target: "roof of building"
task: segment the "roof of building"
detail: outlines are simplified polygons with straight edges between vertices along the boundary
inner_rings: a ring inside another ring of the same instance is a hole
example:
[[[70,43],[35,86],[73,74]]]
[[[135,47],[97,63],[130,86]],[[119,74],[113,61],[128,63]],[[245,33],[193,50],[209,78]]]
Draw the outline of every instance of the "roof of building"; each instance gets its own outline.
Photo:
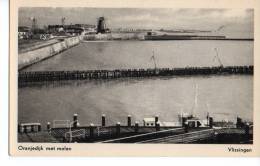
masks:
[[[19,26],[18,28],[18,32],[29,32],[30,30],[30,28],[26,26]]]
[[[144,118],[143,121],[146,122],[155,122],[155,118]]]

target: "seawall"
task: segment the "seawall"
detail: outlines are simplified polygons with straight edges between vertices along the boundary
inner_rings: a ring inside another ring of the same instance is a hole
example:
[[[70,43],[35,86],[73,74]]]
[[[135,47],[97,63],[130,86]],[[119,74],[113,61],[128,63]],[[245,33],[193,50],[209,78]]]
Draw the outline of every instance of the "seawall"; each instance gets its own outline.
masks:
[[[47,58],[51,57],[76,45],[79,44],[82,39],[82,36],[77,36],[75,37],[65,38],[63,41],[49,45],[45,47],[41,47],[41,48],[30,51],[24,53],[18,54],[18,70],[20,70],[28,66],[43,60]]]

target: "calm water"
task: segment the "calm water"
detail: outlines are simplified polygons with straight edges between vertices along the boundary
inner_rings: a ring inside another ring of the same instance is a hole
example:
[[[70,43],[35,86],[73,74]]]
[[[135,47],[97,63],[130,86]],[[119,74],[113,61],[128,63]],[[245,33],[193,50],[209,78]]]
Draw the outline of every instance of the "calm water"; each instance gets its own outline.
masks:
[[[194,41],[190,40],[188,41],[126,41],[104,42],[94,42],[82,43],[74,48],[66,51],[54,57],[41,62],[26,69],[25,71],[54,70],[73,70],[96,69],[105,69],[138,68],[153,68],[154,66],[153,61],[150,60],[154,50],[156,61],[158,67],[167,67],[172,68],[176,67],[197,66],[214,66],[219,65],[218,60],[213,58],[216,54],[214,48],[217,48],[220,57],[224,65],[253,65],[253,41]]]
[[[20,86],[18,92],[19,122],[39,122],[44,123],[55,120],[72,120],[73,113],[78,113],[81,125],[92,123],[100,123],[101,115],[105,113],[109,124],[113,124],[119,121],[124,124],[128,113],[132,115],[134,121],[142,121],[143,118],[158,115],[162,121],[175,121],[179,112],[191,112],[194,104],[195,89],[195,85],[198,85],[198,101],[194,111],[199,117],[204,118],[208,112],[219,120],[227,119],[232,120],[238,115],[247,120],[252,120],[253,116],[253,76],[235,76],[187,77],[181,77],[130,79],[104,80],[80,81],[67,81],[61,82],[29,84]],[[150,60],[153,48],[156,56],[158,67],[165,67],[201,66],[218,65],[217,61],[212,61],[215,54],[214,47],[218,48],[220,56],[224,65],[253,65],[253,43],[244,41],[146,41],[142,42],[124,41],[122,42],[97,42],[83,43],[61,54],[27,68],[26,71],[47,70],[72,70],[95,69],[134,68],[144,68],[153,67],[153,63]]]

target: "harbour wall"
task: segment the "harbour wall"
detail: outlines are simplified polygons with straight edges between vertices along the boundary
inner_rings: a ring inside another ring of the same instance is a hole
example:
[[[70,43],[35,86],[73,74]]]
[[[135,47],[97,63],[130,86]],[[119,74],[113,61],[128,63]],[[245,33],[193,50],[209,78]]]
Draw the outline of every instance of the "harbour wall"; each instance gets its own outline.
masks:
[[[65,38],[61,41],[57,43],[52,44],[45,47],[41,47],[41,48],[18,54],[18,70],[20,70],[26,67],[43,60],[47,58],[51,57],[64,51],[80,43],[82,39],[82,36],[77,36],[75,37]]]
[[[98,79],[111,79],[120,78],[137,77],[141,77],[176,76],[200,75],[221,75],[240,74],[253,75],[253,66],[225,66],[223,67],[197,67],[175,68],[171,68],[173,69],[168,68],[146,69],[132,69],[110,70],[97,70],[75,71],[46,71],[24,72],[19,72],[18,82],[22,82],[49,81],[70,80]]]

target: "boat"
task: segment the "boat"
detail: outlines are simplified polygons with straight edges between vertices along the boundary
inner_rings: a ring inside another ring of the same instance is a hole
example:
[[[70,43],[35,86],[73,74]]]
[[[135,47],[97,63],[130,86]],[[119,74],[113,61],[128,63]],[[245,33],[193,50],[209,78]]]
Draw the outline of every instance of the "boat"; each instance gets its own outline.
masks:
[[[143,125],[146,126],[156,126],[156,124],[157,122],[160,126],[169,127],[182,127],[186,126],[190,128],[208,127],[212,127],[213,123],[213,119],[209,116],[209,113],[207,113],[207,115],[206,119],[201,119],[195,115],[195,110],[197,106],[198,90],[198,85],[196,84],[195,88],[194,103],[191,109],[191,113],[184,113],[182,110],[181,112],[178,116],[178,121],[176,122],[172,121],[168,122],[160,121],[158,120],[156,123],[156,118],[151,118],[151,117],[143,119]]]

